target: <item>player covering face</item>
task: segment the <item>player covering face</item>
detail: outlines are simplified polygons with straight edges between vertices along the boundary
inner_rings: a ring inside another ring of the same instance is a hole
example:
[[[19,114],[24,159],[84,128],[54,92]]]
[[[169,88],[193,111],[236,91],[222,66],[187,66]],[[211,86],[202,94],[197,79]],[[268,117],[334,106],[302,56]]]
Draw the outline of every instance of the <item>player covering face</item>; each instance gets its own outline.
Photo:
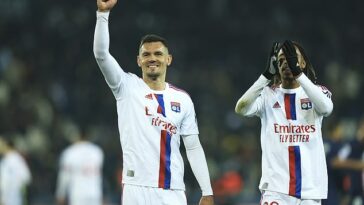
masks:
[[[202,194],[200,205],[213,205],[212,190],[205,155],[199,140],[195,112],[192,100],[186,92],[166,82],[167,67],[172,63],[172,56],[169,52],[166,40],[159,36],[150,34],[142,37],[137,58],[137,63],[142,72],[142,78],[124,71],[109,52],[109,35],[108,24],[110,10],[116,5],[116,0],[97,0],[98,7],[94,41],[94,52],[96,60],[107,82],[115,97],[117,106],[120,140],[123,152],[123,182],[122,205],[160,205],[165,204],[186,205],[185,186],[183,181],[184,171],[184,165],[180,150],[180,140],[182,139],[186,148],[187,157],[193,172],[201,188]]]
[[[258,116],[261,120],[262,173],[259,188],[262,193],[262,205],[289,205],[293,204],[306,205],[321,204],[321,199],[327,198],[327,176],[326,163],[321,131],[323,117],[327,116],[333,111],[333,104],[331,100],[331,93],[324,87],[315,84],[316,78],[315,73],[302,47],[294,42],[287,40],[282,44],[274,43],[269,56],[266,69],[258,79],[243,95],[238,101],[235,108],[236,113],[247,117]]]

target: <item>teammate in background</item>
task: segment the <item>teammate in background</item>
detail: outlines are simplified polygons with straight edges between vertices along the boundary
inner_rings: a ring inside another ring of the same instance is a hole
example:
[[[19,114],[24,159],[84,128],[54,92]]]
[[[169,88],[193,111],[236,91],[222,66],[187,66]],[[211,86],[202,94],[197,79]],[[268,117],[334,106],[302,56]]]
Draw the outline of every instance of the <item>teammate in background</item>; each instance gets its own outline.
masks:
[[[31,176],[30,171],[23,157],[16,151],[12,142],[8,137],[4,137],[0,136],[0,153],[1,157],[0,168],[0,205],[21,205],[25,202],[26,188],[29,184],[31,180]]]
[[[335,168],[335,165],[339,150],[343,147],[344,141],[344,133],[345,129],[342,123],[337,121],[332,121],[329,125],[329,132],[325,134],[324,140],[324,144],[326,156],[328,176],[328,195],[327,199],[323,200],[322,203],[324,205],[341,205],[344,200],[345,196],[344,191],[345,193],[344,186],[344,179],[346,174],[344,170]]]
[[[73,143],[62,152],[60,159],[60,169],[58,177],[56,193],[57,205],[63,205],[67,204],[72,205],[99,205],[103,204],[102,185],[102,169],[104,157],[103,151],[100,147],[86,139],[88,137],[83,132]]]
[[[349,198],[349,204],[351,205],[360,204],[364,204],[364,189],[363,191],[364,183],[364,117],[359,123],[355,138],[349,142],[344,145],[339,151],[337,155],[337,158],[333,160],[332,165],[334,168],[347,171],[350,179]]]
[[[196,119],[193,102],[188,94],[165,81],[167,68],[172,63],[172,57],[169,53],[166,40],[156,35],[146,35],[141,40],[137,62],[142,71],[142,79],[133,74],[124,72],[109,52],[109,36],[108,25],[109,11],[116,5],[116,0],[97,0],[98,10],[94,41],[94,53],[98,64],[104,76],[116,99],[121,146],[123,151],[123,173],[122,180],[123,186],[122,205],[160,205],[164,204],[175,205],[186,205],[185,186],[183,179],[184,175],[184,165],[180,150],[180,139],[182,138],[192,170],[202,190],[202,196],[200,200],[200,205],[209,205],[213,204],[212,190],[210,182],[209,174],[204,152],[199,140]]]
[[[262,175],[259,187],[262,193],[261,205],[316,205],[321,204],[321,199],[327,198],[327,170],[321,130],[322,119],[333,111],[333,104],[331,100],[331,94],[325,87],[315,85],[315,72],[303,49],[299,44],[287,40],[281,45],[274,43],[269,58],[266,70],[258,79],[243,95],[238,101],[235,108],[236,113],[246,116],[257,116],[261,118]],[[267,86],[276,75],[273,86]]]

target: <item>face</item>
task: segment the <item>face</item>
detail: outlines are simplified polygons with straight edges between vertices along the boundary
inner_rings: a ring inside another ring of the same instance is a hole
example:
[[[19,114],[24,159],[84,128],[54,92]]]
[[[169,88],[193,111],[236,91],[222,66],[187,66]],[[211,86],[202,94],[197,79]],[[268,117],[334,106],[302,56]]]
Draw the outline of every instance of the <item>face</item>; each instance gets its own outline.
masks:
[[[293,75],[290,69],[286,60],[286,58],[283,52],[283,49],[280,49],[278,53],[278,65],[279,73],[283,81],[284,79],[289,80],[290,80],[294,79]],[[295,45],[295,48],[297,55],[299,67],[300,67],[302,71],[306,67],[306,63],[301,53],[297,47]]]
[[[165,76],[167,67],[171,64],[172,60],[172,56],[168,53],[168,49],[160,42],[149,42],[143,44],[140,49],[139,52],[137,59],[138,66],[142,68],[143,76],[150,78],[154,80],[160,77],[161,76]]]

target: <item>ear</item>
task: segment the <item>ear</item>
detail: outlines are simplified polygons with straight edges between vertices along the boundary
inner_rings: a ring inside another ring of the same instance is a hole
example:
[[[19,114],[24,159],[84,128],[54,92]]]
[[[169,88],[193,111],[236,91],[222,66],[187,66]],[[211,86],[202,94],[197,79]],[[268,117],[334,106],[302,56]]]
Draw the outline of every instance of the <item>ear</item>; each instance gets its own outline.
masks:
[[[140,68],[141,66],[141,60],[138,54],[137,57],[137,63]]]
[[[172,62],[173,58],[171,54],[169,54],[167,60],[167,65],[170,66]]]

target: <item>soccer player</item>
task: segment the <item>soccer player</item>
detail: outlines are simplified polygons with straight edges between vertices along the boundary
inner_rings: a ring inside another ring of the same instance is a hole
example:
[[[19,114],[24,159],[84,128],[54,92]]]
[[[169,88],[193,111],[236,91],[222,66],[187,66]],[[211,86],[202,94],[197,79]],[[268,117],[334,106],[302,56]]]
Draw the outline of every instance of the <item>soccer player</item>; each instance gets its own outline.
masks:
[[[72,205],[103,205],[102,184],[102,169],[104,157],[102,149],[97,145],[87,140],[85,134],[81,134],[73,143],[62,152],[60,159],[60,169],[58,177],[56,195],[57,205],[63,205],[67,204]],[[68,199],[68,203],[66,203],[66,199]]]
[[[9,136],[4,137],[0,136],[0,154],[2,158],[0,162],[0,205],[22,205],[24,202],[26,187],[30,183],[31,179],[31,174],[29,169],[24,159],[14,147],[13,141],[7,137]]]
[[[109,11],[116,4],[116,0],[97,0],[98,9],[94,40],[94,51],[95,57],[108,85],[111,89],[116,99],[121,146],[123,151],[123,171],[122,180],[123,186],[122,205],[165,205],[186,205],[185,186],[183,179],[184,175],[184,165],[180,150],[181,137],[186,148],[187,157],[193,172],[202,190],[202,196],[200,200],[200,205],[213,205],[213,194],[210,182],[209,174],[204,152],[199,140],[197,123],[193,103],[189,95],[184,91],[166,82],[167,67],[172,63],[172,56],[169,52],[167,43],[165,39],[156,35],[146,35],[141,40],[137,62],[142,72],[142,79],[131,73],[125,73],[109,52],[109,34],[108,27]]]
[[[327,170],[321,130],[322,121],[324,116],[328,116],[333,111],[333,104],[331,100],[331,93],[323,86],[315,85],[315,72],[302,47],[297,43],[287,40],[280,46],[277,42],[273,45],[265,72],[257,80],[243,95],[238,101],[235,108],[236,113],[249,117],[255,115],[261,118],[262,175],[259,187],[262,193],[261,205],[316,205],[321,204],[321,199],[327,198]],[[276,75],[273,87],[268,85]]]
[[[338,151],[336,159],[333,160],[332,166],[337,169],[342,169],[347,172],[350,179],[350,188],[349,190],[350,200],[349,204],[364,204],[364,196],[363,192],[364,182],[364,158],[363,160],[364,152],[364,117],[359,123],[355,138],[351,140],[347,143]]]

